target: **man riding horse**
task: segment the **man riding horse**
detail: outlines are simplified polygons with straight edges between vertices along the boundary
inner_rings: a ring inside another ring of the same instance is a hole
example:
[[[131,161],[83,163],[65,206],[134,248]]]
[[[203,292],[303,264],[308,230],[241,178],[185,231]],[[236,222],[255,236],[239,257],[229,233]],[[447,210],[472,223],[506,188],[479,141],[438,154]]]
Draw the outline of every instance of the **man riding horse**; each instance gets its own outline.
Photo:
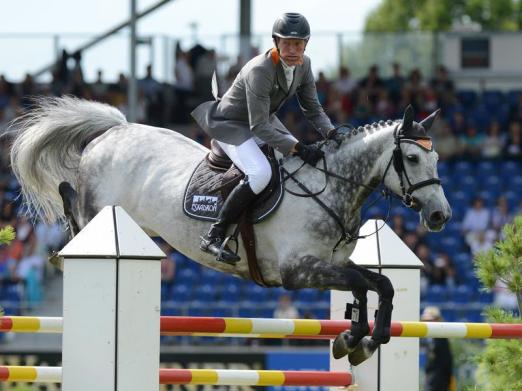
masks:
[[[222,98],[201,104],[191,113],[197,122],[209,135],[217,140],[219,145],[232,161],[245,175],[245,180],[241,181],[230,193],[224,203],[217,220],[202,239],[200,248],[204,251],[215,255],[217,260],[231,264],[237,263],[241,258],[224,245],[227,229],[230,225],[236,223],[244,211],[269,183],[272,175],[270,165],[260,146],[267,144],[285,155],[296,154],[307,163],[315,165],[325,154],[317,147],[300,143],[285,127],[275,114],[289,98],[296,94],[303,112],[306,117],[323,137],[329,136],[334,127],[319,103],[310,58],[303,55],[310,36],[310,26],[305,17],[297,13],[286,13],[277,18],[273,26],[272,35],[275,47],[251,60],[242,68],[232,85]]]

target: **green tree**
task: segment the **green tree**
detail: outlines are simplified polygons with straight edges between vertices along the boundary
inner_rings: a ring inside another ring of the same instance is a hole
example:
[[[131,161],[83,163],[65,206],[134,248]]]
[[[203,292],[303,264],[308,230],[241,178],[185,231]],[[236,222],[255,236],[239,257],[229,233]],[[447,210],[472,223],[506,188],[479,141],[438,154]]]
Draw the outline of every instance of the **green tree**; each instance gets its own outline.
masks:
[[[393,0],[383,0],[381,4],[368,15],[366,20],[365,31],[369,32],[374,31],[450,31],[454,23],[466,21],[478,24],[483,30],[516,31],[522,27],[522,0],[516,0]]]
[[[486,313],[488,321],[498,323],[522,323],[522,263],[522,216],[517,216],[513,223],[505,226],[503,230],[504,239],[496,243],[495,247],[489,251],[478,255],[475,260],[476,264],[476,273],[486,290],[491,291],[499,280],[504,283],[509,291],[516,295],[519,311],[519,315],[494,307],[488,309]],[[478,380],[482,389],[488,391],[506,390],[517,391],[522,391],[522,340],[495,340],[487,340],[485,350],[478,355]]]

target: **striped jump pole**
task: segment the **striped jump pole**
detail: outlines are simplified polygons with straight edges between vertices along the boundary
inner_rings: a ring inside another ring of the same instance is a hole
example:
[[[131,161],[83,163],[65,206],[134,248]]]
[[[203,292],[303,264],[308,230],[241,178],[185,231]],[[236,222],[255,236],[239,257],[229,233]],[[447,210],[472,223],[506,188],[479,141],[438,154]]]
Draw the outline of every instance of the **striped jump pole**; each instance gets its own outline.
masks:
[[[344,320],[305,320],[258,318],[232,318],[165,316],[160,318],[160,335],[180,335],[226,337],[315,339],[332,339],[342,332],[351,327],[351,322]],[[392,325],[391,334],[396,337],[431,338],[504,339],[522,339],[522,324],[500,324],[444,322],[429,322],[395,321]],[[0,332],[37,333],[62,333],[62,317],[16,317],[0,317]]]
[[[172,384],[211,385],[238,385],[261,386],[331,386],[346,387],[352,383],[352,378],[349,372],[305,371],[250,370],[220,370],[198,369],[159,369],[159,384]],[[0,366],[0,382],[23,382],[46,383],[62,383],[62,367],[32,367],[10,366]]]

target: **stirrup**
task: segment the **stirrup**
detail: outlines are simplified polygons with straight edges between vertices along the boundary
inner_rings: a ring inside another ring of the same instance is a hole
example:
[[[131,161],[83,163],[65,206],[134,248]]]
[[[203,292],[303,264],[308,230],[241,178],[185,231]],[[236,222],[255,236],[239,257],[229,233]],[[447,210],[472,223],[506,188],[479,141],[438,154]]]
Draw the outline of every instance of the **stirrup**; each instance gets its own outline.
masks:
[[[229,264],[234,265],[239,262],[241,258],[238,255],[238,249],[239,247],[237,237],[236,237],[232,235],[227,237],[222,241],[219,252],[217,256],[217,260],[221,262]],[[227,250],[227,246],[230,241],[234,242],[235,244],[235,250],[230,249],[228,246],[228,250],[238,258],[236,261],[229,261],[225,260],[222,256],[222,253]]]

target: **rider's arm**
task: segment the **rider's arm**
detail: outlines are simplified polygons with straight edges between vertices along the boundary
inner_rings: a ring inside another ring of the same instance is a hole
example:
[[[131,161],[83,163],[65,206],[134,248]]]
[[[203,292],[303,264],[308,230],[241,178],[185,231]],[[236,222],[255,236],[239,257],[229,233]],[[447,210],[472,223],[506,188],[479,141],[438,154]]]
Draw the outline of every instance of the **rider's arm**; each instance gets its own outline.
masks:
[[[315,82],[310,63],[310,59],[305,56],[305,63],[304,65],[307,69],[301,84],[296,91],[298,100],[302,111],[308,121],[310,121],[318,132],[325,137],[330,130],[334,128],[330,120],[326,114],[318,99]]]
[[[275,128],[270,121],[270,92],[274,83],[272,77],[267,70],[261,67],[254,67],[248,73],[245,78],[246,97],[249,116],[249,122],[251,131],[262,140],[285,155],[289,154],[297,143],[297,139],[290,134]]]

